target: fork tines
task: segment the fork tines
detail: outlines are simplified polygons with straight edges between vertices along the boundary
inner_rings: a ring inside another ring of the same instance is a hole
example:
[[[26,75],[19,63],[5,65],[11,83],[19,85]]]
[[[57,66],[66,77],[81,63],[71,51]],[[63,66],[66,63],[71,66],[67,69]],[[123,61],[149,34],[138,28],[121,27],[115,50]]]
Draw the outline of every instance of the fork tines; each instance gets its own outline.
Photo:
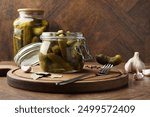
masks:
[[[113,66],[113,64],[107,64],[103,65],[99,71],[98,71],[96,75],[104,75],[108,74],[111,69]]]

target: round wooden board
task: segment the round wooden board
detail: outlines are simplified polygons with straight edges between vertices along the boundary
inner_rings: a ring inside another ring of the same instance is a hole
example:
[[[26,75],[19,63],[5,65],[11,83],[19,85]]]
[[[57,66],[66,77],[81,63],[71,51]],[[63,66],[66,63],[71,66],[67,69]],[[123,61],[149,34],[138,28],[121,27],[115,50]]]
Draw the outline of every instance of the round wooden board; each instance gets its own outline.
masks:
[[[84,69],[82,72],[69,74],[63,74],[63,77],[61,78],[55,78],[45,77],[35,80],[32,79],[31,76],[32,73],[24,73],[21,69],[17,68],[19,69],[10,70],[7,74],[7,81],[10,86],[22,89],[33,91],[47,92],[56,93],[79,93],[104,91],[108,90],[117,89],[128,85],[128,76],[127,74],[123,74],[117,70],[116,69],[112,69],[110,73],[108,75],[100,76],[95,76],[95,72],[96,74],[97,70],[92,70],[88,68],[84,68]],[[56,85],[58,82],[73,78],[80,77],[85,77],[87,78],[81,81],[77,81],[77,82],[64,85]],[[32,72],[42,71],[41,70],[39,66],[36,66],[34,67]]]
[[[18,66],[11,65],[7,65],[3,64],[5,65],[0,65],[0,77],[6,77],[6,75],[9,70],[16,69],[17,67]]]

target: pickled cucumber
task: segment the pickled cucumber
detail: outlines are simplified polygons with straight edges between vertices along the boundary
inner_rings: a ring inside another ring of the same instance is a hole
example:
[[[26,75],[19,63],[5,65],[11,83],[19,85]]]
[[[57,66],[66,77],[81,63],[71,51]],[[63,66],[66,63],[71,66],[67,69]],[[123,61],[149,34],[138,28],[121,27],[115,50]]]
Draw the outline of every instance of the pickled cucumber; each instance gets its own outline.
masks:
[[[72,44],[72,50],[71,54],[73,58],[77,59],[79,54],[78,48],[80,47],[81,43],[80,44],[77,40],[76,44],[75,42],[73,46]],[[80,56],[81,56],[81,55],[80,54]]]
[[[67,46],[71,46],[76,43],[76,40],[75,39],[69,40],[71,39],[68,39],[67,44]]]
[[[59,56],[54,54],[55,53],[50,53],[47,55],[50,60],[55,63],[57,63],[61,66],[67,71],[69,71],[73,70],[72,66],[64,60]]]
[[[14,27],[18,29],[22,29],[26,26],[32,27],[34,23],[32,22],[34,21],[29,21],[25,22],[21,22],[23,23],[19,22],[21,23],[14,26]]]
[[[14,50],[14,54],[15,56],[17,52],[24,46],[28,44],[36,42],[40,42],[41,40],[40,41],[40,36],[42,33],[43,32],[47,30],[48,28],[48,22],[46,20],[36,19],[26,21],[22,21],[18,19],[16,19],[13,24],[14,24],[14,28],[13,43]],[[19,42],[18,40],[19,38]]]
[[[48,71],[48,65],[46,64],[51,64],[50,59],[49,61],[47,55],[45,55],[41,53],[39,53],[39,55],[40,67],[41,67],[43,71]]]
[[[52,52],[56,54],[60,55],[61,52],[59,47],[60,46],[56,45],[52,47]]]
[[[15,55],[22,46],[23,46],[22,35],[22,30],[18,29],[15,29],[15,33],[13,35],[13,47],[14,53]]]
[[[50,45],[48,49],[47,53],[53,53],[61,55],[60,49],[58,45],[58,42],[56,41],[52,41],[51,40]]]
[[[23,46],[24,46],[31,43],[32,35],[32,27],[30,26],[24,26],[23,29],[23,37],[22,42],[23,40]]]
[[[66,32],[62,31],[64,30],[60,30],[54,34],[56,36],[56,40],[49,40],[44,40],[44,37],[43,40],[45,44],[46,42],[47,41],[48,41],[49,45],[48,50],[47,49],[45,55],[42,56],[46,56],[47,59],[45,61],[44,59],[42,60],[40,59],[41,62],[39,63],[44,64],[40,66],[44,67],[45,66],[46,68],[44,68],[45,71],[50,72],[60,73],[65,72],[72,72],[79,71],[83,69],[84,62],[82,54],[82,50],[81,46],[84,46],[85,43],[84,42],[85,40],[78,39],[74,33]],[[74,38],[68,38],[72,36],[73,37],[74,35]]]
[[[81,70],[82,69],[84,64],[83,59],[81,54],[79,53],[77,48],[79,48],[81,44],[81,43],[77,41],[77,42],[74,43],[74,45],[72,45],[71,53],[71,57],[72,57],[71,63],[74,67],[74,69]]]
[[[109,63],[115,65],[113,66],[120,64],[122,62],[122,58],[121,55],[115,55],[114,57],[106,56],[108,55],[98,54],[100,55],[96,55],[96,61],[101,64],[104,65],[104,64],[108,64]]]
[[[43,32],[47,30],[48,28],[48,22],[45,20],[35,19],[33,29],[33,34],[37,36],[40,36],[42,33]]]
[[[33,28],[33,31],[34,35],[40,36],[42,33],[42,31],[43,33],[46,28],[47,27],[43,26],[41,27],[37,27]]]
[[[48,56],[41,53],[39,54],[40,66],[41,67],[43,71],[47,72],[60,73],[65,71],[65,69],[57,63],[53,61],[50,61],[52,60],[48,58]]]
[[[42,20],[42,26],[46,26],[48,28],[49,23],[48,22],[47,20]]]
[[[61,53],[62,57],[66,60],[67,60],[67,51],[66,47],[67,49],[66,39],[58,39],[58,43]]]
[[[19,51],[22,46],[23,48],[23,43],[21,39],[17,37],[14,37],[13,41],[13,45],[14,53],[15,54]]]
[[[64,31],[62,30],[58,30],[56,33],[57,36],[63,35],[64,37]]]
[[[110,57],[109,63],[113,64],[114,65],[118,65],[122,62],[122,58],[121,55],[115,55],[114,57]]]

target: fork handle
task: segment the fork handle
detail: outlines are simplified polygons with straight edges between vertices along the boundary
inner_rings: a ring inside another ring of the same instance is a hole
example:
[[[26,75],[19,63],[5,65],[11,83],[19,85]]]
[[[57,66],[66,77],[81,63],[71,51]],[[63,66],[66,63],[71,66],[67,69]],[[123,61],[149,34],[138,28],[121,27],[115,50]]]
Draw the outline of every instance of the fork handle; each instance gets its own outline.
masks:
[[[91,74],[84,74],[82,75],[68,80],[60,81],[62,82],[57,82],[56,85],[64,85],[76,82],[77,81],[83,80],[89,78],[93,77],[94,76],[88,77],[84,77],[89,75]]]

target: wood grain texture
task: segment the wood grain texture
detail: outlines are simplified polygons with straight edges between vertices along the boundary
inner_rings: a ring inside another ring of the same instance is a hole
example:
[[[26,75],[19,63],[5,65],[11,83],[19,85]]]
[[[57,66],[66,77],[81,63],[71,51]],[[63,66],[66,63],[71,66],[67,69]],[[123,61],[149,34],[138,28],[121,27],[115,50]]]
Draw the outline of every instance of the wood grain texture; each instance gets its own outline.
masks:
[[[44,77],[40,79],[34,80],[31,78],[31,74],[33,73],[25,73],[20,69],[17,68],[17,69],[12,70],[7,73],[7,82],[10,86],[15,87],[21,89],[33,91],[47,92],[52,93],[84,93],[97,92],[111,90],[115,89],[119,89],[128,85],[128,74],[123,74],[117,69],[111,69],[111,71],[106,75],[96,76],[95,74],[99,71],[96,69],[92,69],[84,67],[84,71],[83,69],[81,72],[70,74],[63,74],[63,77],[59,78],[56,78]],[[71,79],[76,79],[74,78],[78,78],[83,79],[73,83],[69,83],[64,85],[56,85],[56,83],[61,83],[59,82],[65,81]],[[36,66],[31,68],[34,69],[31,71],[37,72],[42,72],[40,66]],[[94,62],[90,63],[90,64],[94,65],[96,65]],[[89,65],[89,64],[85,64],[87,65],[85,66]]]
[[[129,77],[128,87],[122,88],[123,89],[109,91],[93,93],[72,94],[47,93],[34,92],[18,89],[11,87],[7,84],[7,80],[6,77],[0,77],[0,99],[3,100],[15,99],[28,100],[41,100],[39,99],[48,100],[85,100],[95,100],[106,99],[104,100],[111,99],[116,99],[120,100],[122,99],[129,100],[127,99],[134,100],[149,100],[150,98],[150,77],[144,77],[144,79],[140,81],[135,81],[132,74],[130,74]],[[117,68],[123,69],[123,64],[120,65],[115,68]],[[150,64],[146,64],[146,66],[150,68]],[[4,65],[9,65],[6,63],[2,63]],[[1,65],[1,61],[0,64]]]
[[[1,16],[0,21],[0,60],[12,60],[12,35],[13,29],[12,24],[14,19],[18,17],[17,9],[20,8],[31,7],[45,9],[45,14],[44,18],[50,22],[50,31],[55,31],[61,28],[65,30],[76,31],[80,31],[84,33],[91,51],[92,55],[99,54],[97,53],[102,53],[110,55],[121,54],[125,61],[131,57],[135,51],[139,51],[141,55],[142,60],[146,62],[150,62],[150,55],[149,51],[150,47],[149,45],[150,35],[150,14],[149,16],[150,8],[150,0],[31,0],[1,0],[0,3]]]

